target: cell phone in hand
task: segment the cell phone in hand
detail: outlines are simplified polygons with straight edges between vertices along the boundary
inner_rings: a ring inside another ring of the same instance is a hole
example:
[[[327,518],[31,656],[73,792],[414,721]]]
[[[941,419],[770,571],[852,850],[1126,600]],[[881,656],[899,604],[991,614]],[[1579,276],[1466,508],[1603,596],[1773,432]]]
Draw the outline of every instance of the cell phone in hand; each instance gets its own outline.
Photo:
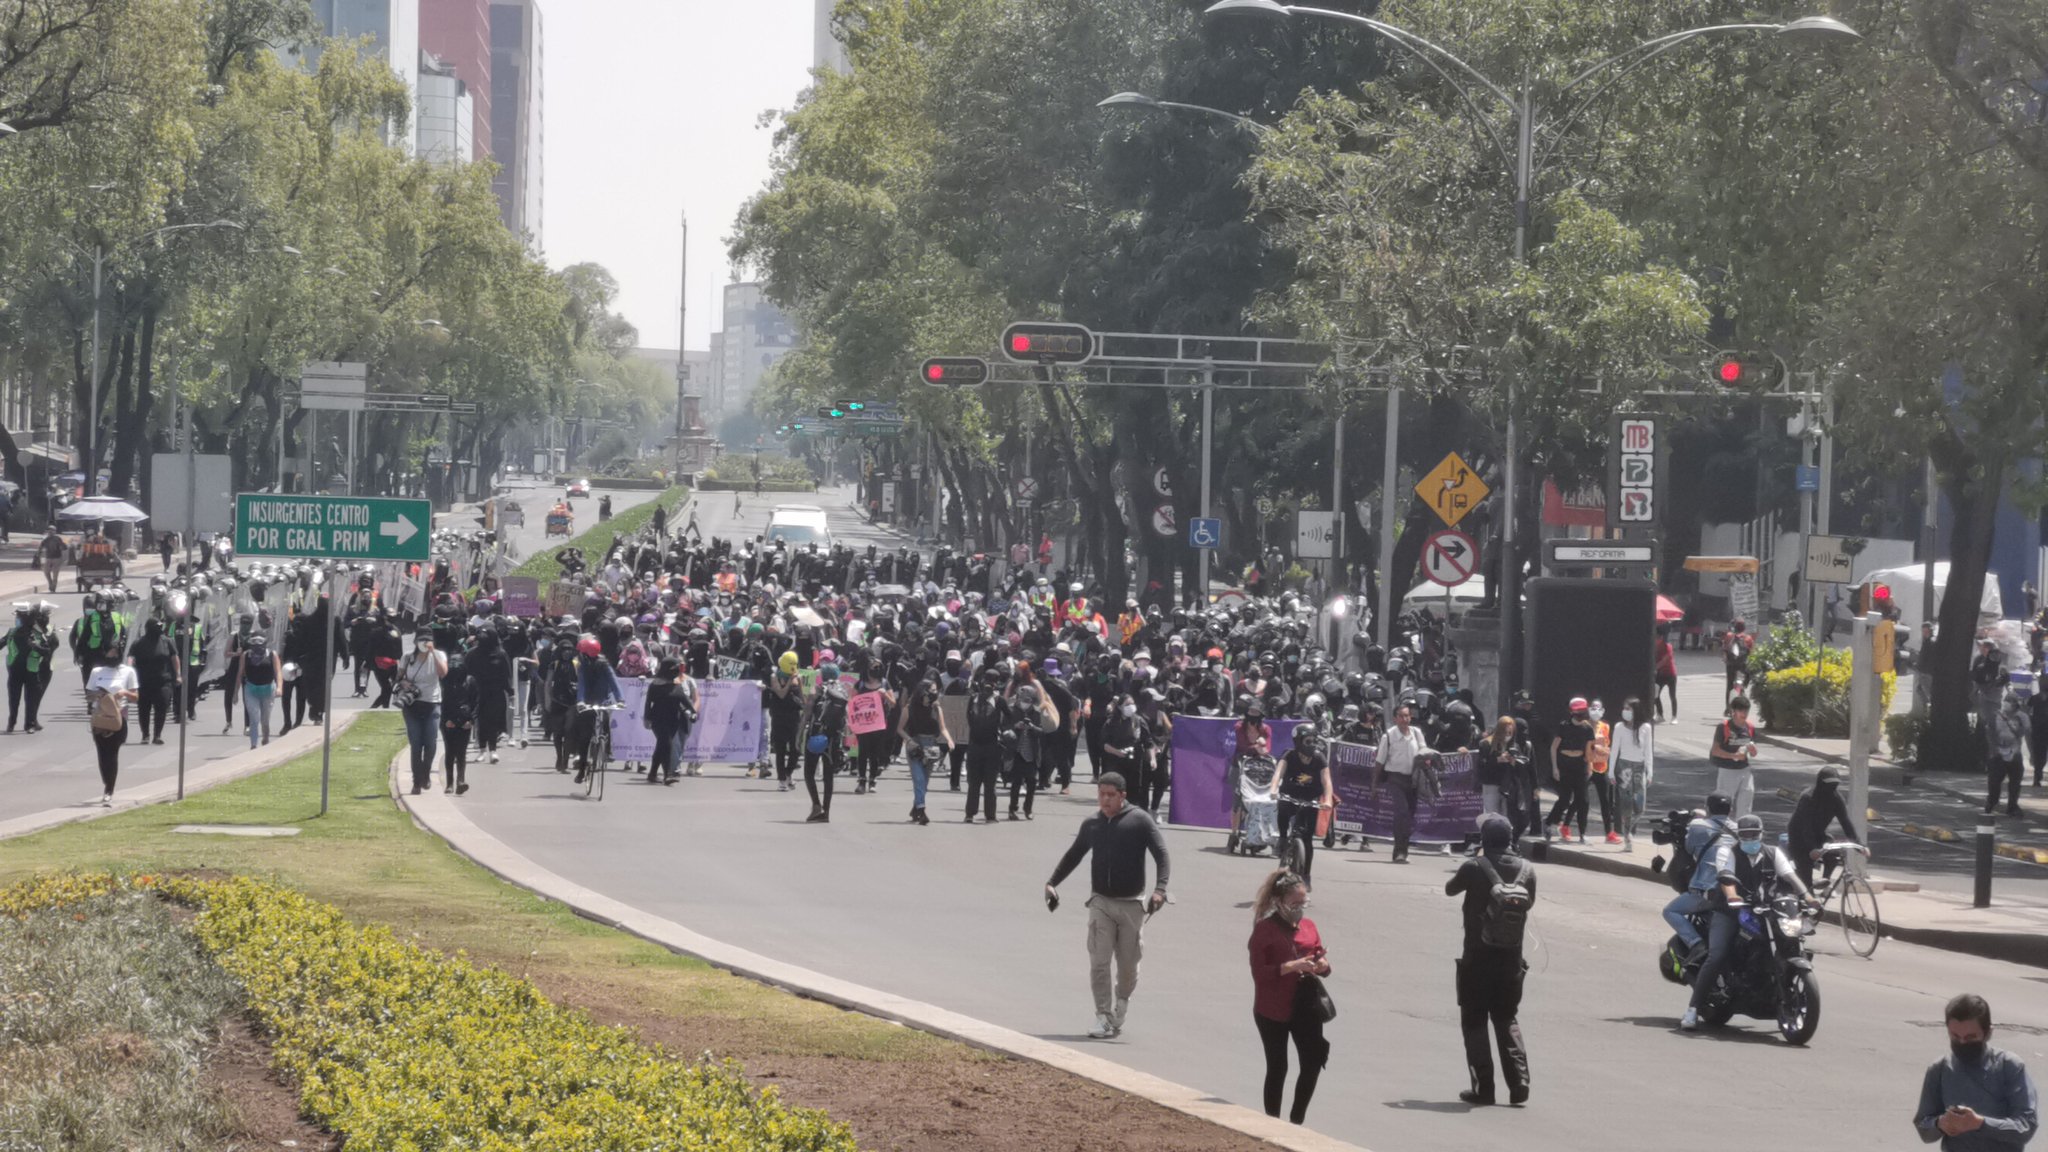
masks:
[[[1046,893],[1046,902],[1049,912],[1056,912],[1060,902],[1059,895],[1056,890],[1048,890]]]

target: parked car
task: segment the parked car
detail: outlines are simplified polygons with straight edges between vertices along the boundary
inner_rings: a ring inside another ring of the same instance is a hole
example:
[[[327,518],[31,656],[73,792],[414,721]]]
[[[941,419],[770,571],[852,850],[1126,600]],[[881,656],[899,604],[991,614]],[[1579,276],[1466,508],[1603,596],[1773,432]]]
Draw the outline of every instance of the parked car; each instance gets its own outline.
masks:
[[[783,540],[793,549],[799,549],[808,544],[815,544],[820,552],[829,551],[833,544],[826,512],[816,505],[802,504],[779,504],[772,510],[764,535],[767,543]]]

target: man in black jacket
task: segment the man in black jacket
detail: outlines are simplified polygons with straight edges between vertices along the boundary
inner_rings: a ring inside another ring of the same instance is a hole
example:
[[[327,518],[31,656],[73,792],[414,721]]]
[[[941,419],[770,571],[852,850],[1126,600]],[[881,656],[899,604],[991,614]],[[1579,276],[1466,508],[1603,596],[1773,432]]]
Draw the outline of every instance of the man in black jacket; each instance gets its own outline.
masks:
[[[1459,1094],[1462,1101],[1479,1107],[1496,1103],[1492,1042],[1497,1039],[1511,1105],[1526,1102],[1530,1091],[1530,1064],[1517,1018],[1527,966],[1522,953],[1523,926],[1536,894],[1536,877],[1532,866],[1513,853],[1513,828],[1503,816],[1489,814],[1481,820],[1481,854],[1464,862],[1446,884],[1446,895],[1463,895],[1463,956],[1457,961],[1456,989],[1471,1087]],[[1510,884],[1522,890],[1505,899],[1495,891],[1511,892]],[[1506,910],[1519,901],[1519,914]]]
[[[1126,803],[1125,780],[1113,771],[1098,778],[1099,812],[1083,822],[1075,840],[1060,861],[1044,889],[1049,909],[1058,908],[1057,886],[1092,852],[1088,939],[1091,983],[1097,1018],[1090,1036],[1107,1039],[1120,1034],[1136,983],[1142,952],[1142,929],[1145,918],[1165,904],[1171,866],[1162,834],[1146,810]],[[1157,875],[1149,897],[1145,897],[1145,855],[1153,859]]]
[[[1788,827],[1787,844],[1791,861],[1801,881],[1809,890],[1814,887],[1814,856],[1828,840],[1828,831],[1831,825],[1839,822],[1844,838],[1861,843],[1840,788],[1841,774],[1834,766],[1819,769],[1813,785],[1798,797]],[[1822,876],[1832,875],[1835,865],[1829,865]]]

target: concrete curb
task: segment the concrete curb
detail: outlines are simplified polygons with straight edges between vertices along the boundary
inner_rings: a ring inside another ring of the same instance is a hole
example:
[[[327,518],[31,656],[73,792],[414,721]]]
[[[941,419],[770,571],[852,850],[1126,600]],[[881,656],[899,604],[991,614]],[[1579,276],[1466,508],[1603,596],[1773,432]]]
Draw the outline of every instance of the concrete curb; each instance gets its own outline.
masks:
[[[581,916],[752,980],[803,996],[1016,1058],[1037,1062],[1294,1152],[1366,1152],[1360,1147],[1280,1121],[1197,1090],[1082,1052],[925,1003],[849,982],[717,941],[576,884],[539,866],[470,821],[453,799],[432,791],[413,797],[398,777],[410,767],[403,753],[391,765],[393,795],[423,828],[447,842],[455,851],[509,883],[565,905]]]
[[[274,738],[269,745],[250,750],[188,770],[185,789],[186,797],[278,767],[320,747],[322,732],[318,726],[306,725],[288,735]],[[175,775],[116,792],[112,808],[78,806],[47,810],[0,822],[0,840],[32,834],[69,823],[91,820],[136,808],[176,800],[178,783]],[[357,711],[334,715],[334,735],[337,739],[364,713]]]
[[[1881,925],[1881,936],[1938,949],[2048,969],[2048,936],[2019,932],[1981,932],[1903,927],[1887,921]],[[1553,851],[1554,845],[1524,838],[1523,847],[1530,860],[1664,884],[1663,876],[1646,866],[1598,855],[1569,851]],[[1825,914],[1831,923],[1836,922],[1832,910]]]
[[[1975,804],[1981,802],[1981,796],[1951,787],[1933,778],[1932,774],[1911,769],[1889,761],[1871,765],[1872,782],[1891,787],[1928,789]],[[1803,746],[1789,739],[1760,733],[1755,737],[1759,743],[1783,750],[1790,751],[1821,761],[1846,767],[1849,759],[1844,755],[1820,751]]]

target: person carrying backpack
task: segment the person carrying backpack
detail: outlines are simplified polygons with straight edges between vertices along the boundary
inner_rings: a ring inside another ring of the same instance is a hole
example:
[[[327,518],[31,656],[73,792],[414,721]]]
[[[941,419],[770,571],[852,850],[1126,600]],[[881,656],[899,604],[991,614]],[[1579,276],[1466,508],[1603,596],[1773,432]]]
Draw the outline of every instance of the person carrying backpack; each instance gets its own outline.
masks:
[[[805,820],[809,823],[828,823],[835,776],[843,767],[849,697],[844,686],[839,683],[839,669],[835,663],[825,663],[819,669],[818,688],[809,711],[805,749],[805,783],[813,804],[812,812]],[[818,786],[818,768],[822,761],[825,771],[822,798]]]
[[[1717,850],[1733,844],[1735,833],[1731,797],[1721,793],[1708,795],[1706,815],[1692,819],[1682,839],[1673,846],[1673,859],[1663,872],[1668,883],[1678,893],[1661,914],[1692,955],[1704,950],[1704,939],[1691,918],[1709,909],[1708,894],[1718,882],[1718,871],[1713,863]]]
[[[1467,1104],[1483,1106],[1497,1103],[1489,1025],[1498,1043],[1510,1104],[1521,1105],[1530,1095],[1530,1068],[1517,1016],[1528,966],[1522,956],[1527,923],[1536,895],[1536,876],[1532,865],[1512,852],[1513,828],[1503,816],[1489,815],[1481,820],[1481,854],[1465,861],[1446,884],[1447,896],[1463,895],[1464,948],[1456,970],[1456,990],[1471,1087],[1458,1095]]]
[[[1724,688],[1724,700],[1735,693],[1739,683],[1743,692],[1748,692],[1751,678],[1747,663],[1748,657],[1754,646],[1754,637],[1746,632],[1746,622],[1739,618],[1731,622],[1730,631],[1722,636],[1722,647],[1726,677]]]
[[[129,738],[128,717],[129,705],[138,698],[139,682],[134,669],[126,664],[117,662],[95,666],[86,686],[90,730],[96,747],[103,792],[100,802],[101,808],[110,807],[117,780],[120,748]]]
[[[996,823],[996,784],[1006,754],[1001,740],[1005,724],[1005,704],[999,693],[1001,682],[1000,673],[990,669],[979,673],[967,709],[967,806],[964,822],[973,824],[978,807],[985,815],[985,823]]]

